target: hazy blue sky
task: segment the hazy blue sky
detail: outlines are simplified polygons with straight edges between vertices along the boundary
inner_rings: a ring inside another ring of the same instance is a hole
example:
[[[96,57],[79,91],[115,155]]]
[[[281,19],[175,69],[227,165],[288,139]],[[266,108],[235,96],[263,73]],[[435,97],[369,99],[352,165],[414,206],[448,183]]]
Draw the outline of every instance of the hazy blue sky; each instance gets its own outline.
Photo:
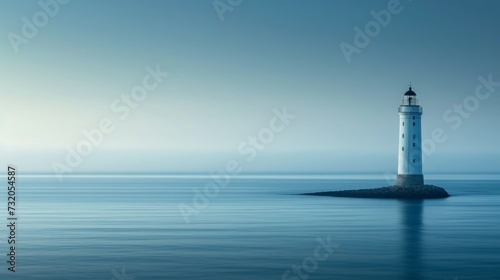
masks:
[[[499,1],[400,1],[400,9],[360,53],[353,54],[349,64],[339,46],[343,42],[354,45],[355,27],[361,28],[374,19],[370,12],[386,9],[390,1],[349,1],[245,0],[220,20],[212,1],[175,1],[73,0],[59,7],[59,11],[15,52],[11,43],[12,33],[22,36],[23,16],[32,22],[35,14],[43,10],[37,1],[2,0],[0,6],[0,92],[2,161],[16,164],[20,170],[51,171],[54,161],[64,163],[67,145],[74,147],[83,140],[82,129],[97,128],[101,119],[110,118],[117,128],[76,167],[73,172],[134,170],[141,171],[217,171],[231,158],[245,163],[244,171],[397,172],[398,119],[397,108],[411,80],[424,109],[423,136],[430,139],[433,130],[442,129],[447,137],[424,162],[424,172],[500,172],[500,109],[500,86],[474,110],[459,125],[455,111],[447,115],[455,121],[446,121],[442,115],[473,96],[479,83],[478,76],[500,81]],[[297,117],[250,163],[236,150],[240,143],[267,126],[273,115],[273,108],[284,108]],[[114,101],[141,84],[147,68],[157,66],[170,74],[124,121],[110,108]]]

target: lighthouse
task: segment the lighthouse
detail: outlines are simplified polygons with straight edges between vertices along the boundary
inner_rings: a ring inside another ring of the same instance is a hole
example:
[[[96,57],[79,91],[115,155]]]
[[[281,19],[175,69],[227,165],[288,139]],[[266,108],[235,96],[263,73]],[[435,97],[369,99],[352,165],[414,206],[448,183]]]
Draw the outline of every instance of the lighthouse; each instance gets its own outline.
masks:
[[[424,182],[422,170],[422,149],[421,124],[422,108],[418,103],[417,97],[411,86],[404,95],[402,103],[399,107],[399,141],[397,186],[420,186],[424,185]]]

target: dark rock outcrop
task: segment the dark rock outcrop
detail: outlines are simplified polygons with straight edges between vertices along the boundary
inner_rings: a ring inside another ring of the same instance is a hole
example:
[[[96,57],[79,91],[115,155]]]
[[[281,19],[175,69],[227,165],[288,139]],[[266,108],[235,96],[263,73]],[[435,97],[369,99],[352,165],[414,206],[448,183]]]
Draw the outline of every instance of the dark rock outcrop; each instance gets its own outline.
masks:
[[[391,186],[379,188],[369,189],[347,190],[312,193],[307,193],[302,195],[330,196],[339,197],[368,198],[380,198],[403,199],[427,199],[446,198],[450,196],[444,188],[431,185],[426,185],[422,186],[405,187],[399,186]]]

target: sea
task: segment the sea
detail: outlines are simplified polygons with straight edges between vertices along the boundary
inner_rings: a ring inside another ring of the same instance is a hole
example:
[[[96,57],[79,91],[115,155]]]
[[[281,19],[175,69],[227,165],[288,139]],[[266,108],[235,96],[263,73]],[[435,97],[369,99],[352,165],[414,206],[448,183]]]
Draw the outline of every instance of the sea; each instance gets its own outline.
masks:
[[[176,175],[148,174],[90,174],[69,176],[61,180],[49,175],[21,175],[17,180],[16,197],[15,272],[10,271],[8,238],[10,234],[6,200],[7,188],[2,191],[0,240],[1,250],[0,279],[95,280],[187,279],[214,280],[257,280],[410,279],[460,280],[465,279],[500,279],[500,177],[496,175],[438,175],[426,177],[427,183],[443,187],[451,194],[450,198],[420,201],[416,200],[371,199],[306,196],[301,193],[388,186],[391,180],[383,176],[351,174],[343,175],[313,174],[306,175],[286,174],[256,174],[236,176],[220,181],[206,175],[180,174]]]

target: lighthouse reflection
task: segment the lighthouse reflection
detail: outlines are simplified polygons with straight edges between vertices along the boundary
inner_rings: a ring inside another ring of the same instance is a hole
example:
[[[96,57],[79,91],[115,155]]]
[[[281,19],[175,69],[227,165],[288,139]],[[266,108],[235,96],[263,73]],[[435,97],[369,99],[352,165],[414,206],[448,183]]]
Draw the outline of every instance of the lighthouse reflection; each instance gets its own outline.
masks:
[[[400,208],[402,232],[401,234],[402,238],[402,258],[403,272],[402,279],[415,280],[423,279],[421,275],[422,267],[422,251],[421,247],[422,243],[421,237],[422,233],[423,204],[423,200],[406,200],[401,202]]]

